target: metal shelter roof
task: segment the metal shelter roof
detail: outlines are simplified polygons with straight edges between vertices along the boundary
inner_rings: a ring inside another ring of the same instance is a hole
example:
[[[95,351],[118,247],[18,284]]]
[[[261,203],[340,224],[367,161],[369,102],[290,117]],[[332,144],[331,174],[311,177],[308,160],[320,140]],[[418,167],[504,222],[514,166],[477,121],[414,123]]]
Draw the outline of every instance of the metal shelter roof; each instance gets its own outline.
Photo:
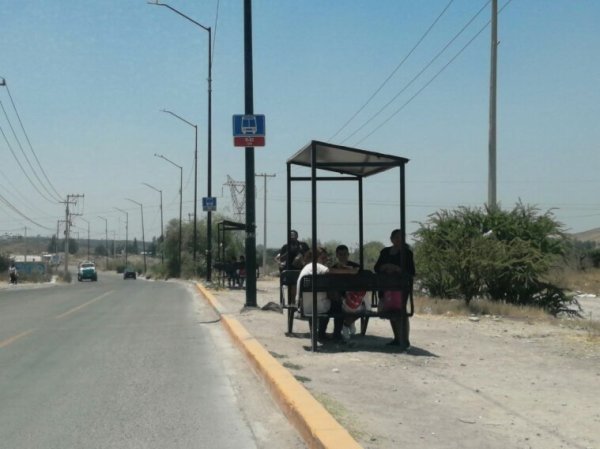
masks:
[[[313,145],[315,147],[316,161],[316,168],[336,172],[342,174],[365,177],[382,172],[394,167],[398,167],[406,164],[409,160],[405,158],[354,148],[313,140],[288,159],[287,163],[293,165],[299,165],[311,168],[311,157]]]

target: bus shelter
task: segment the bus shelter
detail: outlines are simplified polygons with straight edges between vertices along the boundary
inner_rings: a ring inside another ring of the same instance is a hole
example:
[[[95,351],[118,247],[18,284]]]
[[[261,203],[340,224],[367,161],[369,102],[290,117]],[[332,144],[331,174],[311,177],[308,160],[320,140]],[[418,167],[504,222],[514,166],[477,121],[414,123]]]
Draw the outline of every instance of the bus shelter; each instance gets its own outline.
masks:
[[[313,140],[303,147],[287,160],[287,227],[288,245],[290,244],[289,237],[292,226],[292,186],[299,182],[309,182],[311,198],[311,229],[312,251],[315,255],[318,239],[317,231],[318,215],[318,181],[350,182],[355,183],[358,191],[357,211],[358,215],[359,266],[364,269],[363,238],[364,231],[363,196],[363,179],[395,168],[399,169],[399,181],[397,191],[385,192],[392,197],[396,193],[399,198],[399,224],[404,234],[406,227],[406,206],[405,167],[409,160],[407,158]],[[313,283],[313,310],[317,311],[316,283]],[[312,348],[316,351],[317,343],[317,332],[311,332]],[[317,329],[317,313],[312,314],[312,329]],[[313,273],[316,273],[316,261],[313,260]],[[306,176],[306,168],[310,168],[310,175]],[[301,169],[304,176],[296,175]]]
[[[219,285],[223,287],[225,286],[226,273],[230,268],[231,261],[226,261],[226,255],[225,238],[226,232],[235,231],[244,231],[246,228],[244,223],[235,222],[227,220],[223,220],[217,224],[218,258],[214,265],[219,272],[218,278],[219,280]]]

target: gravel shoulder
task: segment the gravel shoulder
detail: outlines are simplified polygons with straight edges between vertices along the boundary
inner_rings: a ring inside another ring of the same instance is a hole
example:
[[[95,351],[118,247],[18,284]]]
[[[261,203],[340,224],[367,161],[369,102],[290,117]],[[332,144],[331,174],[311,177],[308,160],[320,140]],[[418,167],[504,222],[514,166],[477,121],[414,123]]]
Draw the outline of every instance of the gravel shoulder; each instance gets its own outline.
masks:
[[[294,334],[285,336],[286,316],[278,312],[261,309],[270,302],[279,303],[277,279],[258,279],[257,308],[244,308],[245,290],[210,289],[217,299],[275,357],[297,377],[365,449],[387,449],[409,444],[430,448],[600,448],[600,342],[591,338],[585,331],[543,323],[510,320],[496,317],[481,317],[477,322],[465,317],[417,315],[411,319],[411,351],[400,354],[384,344],[390,340],[391,330],[386,320],[371,319],[366,336],[354,336],[350,345],[327,343],[316,353],[311,352],[307,322],[295,321]],[[598,307],[599,298],[587,298],[591,307]]]

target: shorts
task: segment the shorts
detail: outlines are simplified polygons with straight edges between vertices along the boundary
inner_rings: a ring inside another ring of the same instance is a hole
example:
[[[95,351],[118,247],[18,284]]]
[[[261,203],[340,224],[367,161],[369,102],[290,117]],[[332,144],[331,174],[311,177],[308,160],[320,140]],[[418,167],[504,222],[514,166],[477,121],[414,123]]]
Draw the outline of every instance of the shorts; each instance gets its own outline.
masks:
[[[342,306],[343,311],[349,313],[356,313],[360,312],[364,310],[363,298],[365,297],[366,293],[365,291],[350,291],[345,293],[343,301]]]

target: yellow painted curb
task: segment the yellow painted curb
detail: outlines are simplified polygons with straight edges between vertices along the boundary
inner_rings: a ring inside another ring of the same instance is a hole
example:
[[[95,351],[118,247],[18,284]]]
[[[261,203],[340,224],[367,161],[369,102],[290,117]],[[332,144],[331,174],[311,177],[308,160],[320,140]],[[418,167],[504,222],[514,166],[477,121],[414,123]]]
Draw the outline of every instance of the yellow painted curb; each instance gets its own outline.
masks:
[[[278,362],[243,326],[240,322],[226,313],[217,299],[203,285],[196,283],[198,290],[221,315],[221,322],[245,355],[246,355],[256,371],[261,375],[270,391],[289,420],[294,425],[310,448],[321,449],[361,449],[361,447],[350,435],[308,391],[305,387],[298,382],[291,373]]]

